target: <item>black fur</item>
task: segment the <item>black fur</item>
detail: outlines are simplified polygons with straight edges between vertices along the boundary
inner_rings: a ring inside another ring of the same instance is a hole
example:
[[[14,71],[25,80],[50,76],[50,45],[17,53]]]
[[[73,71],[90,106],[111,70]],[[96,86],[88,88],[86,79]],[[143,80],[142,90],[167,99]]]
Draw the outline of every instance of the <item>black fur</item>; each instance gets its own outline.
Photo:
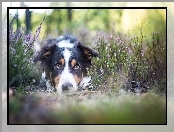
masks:
[[[41,63],[42,70],[46,72],[46,79],[54,80],[54,78],[62,72],[63,68],[61,70],[61,68],[57,70],[56,68],[55,70],[55,65],[59,62],[57,62],[62,56],[61,52],[65,49],[64,48],[60,48],[57,44],[62,41],[65,40],[69,40],[69,42],[74,44],[74,47],[70,49],[71,53],[72,56],[71,56],[70,60],[75,59],[80,67],[80,69],[78,70],[70,69],[70,71],[73,75],[75,73],[79,76],[87,76],[87,68],[90,68],[92,59],[93,57],[97,57],[98,55],[99,54],[92,49],[86,46],[85,46],[79,42],[79,40],[74,37],[69,35],[64,35],[66,36],[60,37],[57,39],[51,39],[47,40],[45,45],[42,47],[40,52],[35,56],[34,60],[35,64],[37,61],[40,61]],[[53,82],[52,82],[53,84],[55,83]],[[53,74],[50,74],[51,73]]]

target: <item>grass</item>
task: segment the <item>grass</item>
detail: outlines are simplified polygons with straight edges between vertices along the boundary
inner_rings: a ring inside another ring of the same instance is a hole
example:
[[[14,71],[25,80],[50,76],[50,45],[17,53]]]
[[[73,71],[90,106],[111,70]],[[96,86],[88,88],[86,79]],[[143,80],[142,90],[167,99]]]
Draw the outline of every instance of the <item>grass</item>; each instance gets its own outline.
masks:
[[[81,99],[77,95],[69,97],[65,95],[61,97],[55,94],[44,93],[36,95],[21,95],[14,98],[10,99],[9,110],[9,118],[10,124],[66,124],[166,124],[166,103],[165,98],[151,93],[142,95],[127,94],[125,95],[106,95],[102,96],[101,94],[90,95],[86,95],[86,99]],[[89,96],[93,97],[89,99]]]

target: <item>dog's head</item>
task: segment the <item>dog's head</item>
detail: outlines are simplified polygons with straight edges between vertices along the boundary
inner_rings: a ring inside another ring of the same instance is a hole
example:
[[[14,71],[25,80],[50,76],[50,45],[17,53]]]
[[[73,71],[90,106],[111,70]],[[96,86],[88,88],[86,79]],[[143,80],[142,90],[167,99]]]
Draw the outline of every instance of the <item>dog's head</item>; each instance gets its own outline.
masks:
[[[41,63],[42,69],[46,76],[45,78],[50,80],[52,85],[56,88],[57,91],[61,93],[62,91],[67,90],[72,91],[77,90],[77,88],[82,81],[87,75],[87,68],[90,68],[91,64],[92,58],[98,56],[98,53],[96,52],[92,49],[88,47],[83,45],[75,38],[71,36],[62,36],[64,37],[60,37],[57,39],[52,39],[48,40],[41,50],[36,56],[34,60],[34,62],[40,61]]]

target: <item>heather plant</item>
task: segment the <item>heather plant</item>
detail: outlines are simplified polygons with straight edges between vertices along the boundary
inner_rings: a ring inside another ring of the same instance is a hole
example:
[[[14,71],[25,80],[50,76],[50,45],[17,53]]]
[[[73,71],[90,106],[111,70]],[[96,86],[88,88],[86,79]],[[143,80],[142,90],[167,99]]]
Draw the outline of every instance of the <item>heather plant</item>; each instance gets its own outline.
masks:
[[[127,91],[138,92],[145,92],[148,90],[152,90],[159,93],[166,93],[166,43],[165,38],[158,33],[153,33],[145,38],[142,29],[141,35],[133,37],[127,36],[120,34],[110,35],[106,34],[102,35],[99,35],[99,39],[97,43],[96,49],[99,53],[99,57],[93,60],[93,65],[88,74],[92,75],[94,88],[93,89],[109,91],[117,90],[121,88],[125,89]]]
[[[164,93],[166,92],[166,41],[164,37],[163,37],[158,33],[153,32],[145,41],[143,37],[143,36],[138,37],[138,36],[133,38],[131,42],[132,42],[130,49],[133,53],[132,52],[131,58],[129,64],[130,65],[129,70],[128,78],[129,84],[132,80],[141,83],[141,85],[145,87],[145,85],[154,90],[155,92]]]
[[[108,88],[111,88],[113,90],[114,86],[118,84],[118,80],[121,76],[122,71],[126,71],[125,70],[127,66],[127,58],[126,47],[124,46],[125,40],[125,36],[121,34],[117,35],[119,36],[107,35],[99,36],[99,40],[98,41],[95,49],[99,52],[99,57],[95,59],[94,57],[93,62],[92,68],[89,70],[89,74],[93,76],[93,82],[95,91],[96,90],[108,90]]]
[[[21,27],[20,27],[14,31],[13,26],[14,22],[17,17],[17,15],[15,15],[9,25],[9,41],[8,39],[9,47],[9,56],[8,60],[9,66],[9,86],[12,87],[22,87],[31,84],[35,83],[38,79],[38,74],[36,74],[38,70],[35,66],[34,68],[32,61],[33,63],[34,47],[34,43],[39,35],[41,28],[42,22],[34,34],[30,31],[29,33],[26,33],[26,29]]]

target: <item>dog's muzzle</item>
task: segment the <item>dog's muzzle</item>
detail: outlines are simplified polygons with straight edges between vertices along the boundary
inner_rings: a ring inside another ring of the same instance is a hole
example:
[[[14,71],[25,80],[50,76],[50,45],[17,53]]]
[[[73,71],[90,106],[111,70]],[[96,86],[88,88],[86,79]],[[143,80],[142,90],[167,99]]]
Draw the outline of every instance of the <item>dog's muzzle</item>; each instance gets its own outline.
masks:
[[[65,82],[62,86],[62,90],[63,92],[66,91],[72,91],[73,89],[73,85],[69,82]]]

